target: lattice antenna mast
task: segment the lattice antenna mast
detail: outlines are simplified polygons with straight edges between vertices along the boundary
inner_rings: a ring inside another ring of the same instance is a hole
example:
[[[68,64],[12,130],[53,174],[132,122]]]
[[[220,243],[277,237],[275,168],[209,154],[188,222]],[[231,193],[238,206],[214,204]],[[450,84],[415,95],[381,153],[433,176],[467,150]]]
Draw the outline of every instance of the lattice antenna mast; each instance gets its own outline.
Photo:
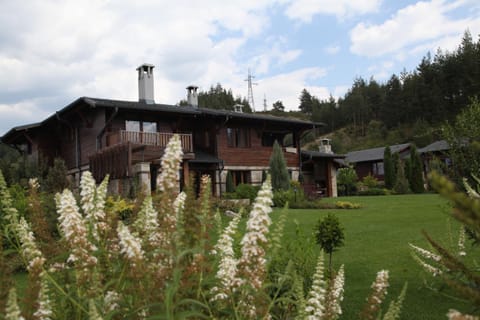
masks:
[[[255,111],[255,107],[254,103],[253,90],[252,86],[254,85],[258,85],[258,83],[254,83],[253,84],[252,79],[256,77],[254,76],[250,73],[250,69],[248,69],[248,75],[247,79],[244,80],[247,81],[248,85],[248,101],[254,113]]]
[[[264,93],[264,97],[263,104],[264,110],[266,113],[267,109],[267,101],[266,96]]]

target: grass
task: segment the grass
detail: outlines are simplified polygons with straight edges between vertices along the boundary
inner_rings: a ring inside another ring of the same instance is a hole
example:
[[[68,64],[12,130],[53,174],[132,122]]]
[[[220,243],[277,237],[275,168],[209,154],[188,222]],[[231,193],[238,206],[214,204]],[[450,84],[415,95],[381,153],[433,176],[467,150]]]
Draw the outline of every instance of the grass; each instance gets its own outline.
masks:
[[[412,259],[408,245],[410,243],[429,248],[421,232],[425,230],[435,239],[445,243],[456,240],[459,226],[448,217],[449,207],[445,200],[434,194],[416,195],[353,197],[339,198],[343,201],[350,201],[362,204],[362,209],[350,210],[313,210],[289,209],[284,241],[291,241],[295,233],[294,219],[298,221],[300,228],[308,235],[312,234],[313,228],[319,219],[331,212],[336,214],[344,228],[345,245],[333,254],[333,263],[335,270],[344,263],[346,277],[342,319],[356,319],[370,291],[370,286],[379,270],[386,269],[390,271],[390,286],[388,290],[388,298],[384,306],[385,311],[390,300],[398,296],[405,282],[408,282],[408,289],[402,312],[401,319],[446,319],[446,314],[451,307],[469,313],[468,304],[450,296],[446,292],[438,292],[427,287],[425,280],[431,282],[432,278]],[[325,199],[325,201],[335,201],[339,199]],[[275,210],[274,216],[278,215],[279,210]],[[454,240],[448,239],[453,235]]]

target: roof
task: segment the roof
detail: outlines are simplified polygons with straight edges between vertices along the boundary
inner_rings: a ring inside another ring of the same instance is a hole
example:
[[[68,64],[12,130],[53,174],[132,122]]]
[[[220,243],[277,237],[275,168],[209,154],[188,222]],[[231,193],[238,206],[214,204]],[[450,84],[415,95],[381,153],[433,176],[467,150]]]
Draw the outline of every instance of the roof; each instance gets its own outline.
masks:
[[[195,153],[195,158],[190,160],[189,159],[189,163],[220,163],[223,161],[221,160],[212,154],[210,154],[200,150],[196,150]]]
[[[162,104],[148,104],[144,102],[136,101],[130,101],[105,99],[86,97],[82,97],[77,99],[63,108],[42,121],[37,123],[19,126],[10,129],[1,139],[2,140],[18,132],[26,130],[30,128],[39,127],[43,125],[47,122],[78,106],[86,105],[92,108],[100,107],[124,109],[140,111],[157,112],[162,112],[195,117],[200,116],[220,117],[228,119],[238,119],[276,122],[280,124],[287,124],[299,127],[310,128],[325,126],[325,124],[292,118],[281,117],[270,115],[250,113],[241,113],[232,111],[203,108],[196,108],[189,106],[182,106]]]
[[[423,153],[436,152],[449,150],[451,148],[446,140],[440,140],[432,143],[431,144],[419,149],[418,148],[418,153],[422,154]]]
[[[363,150],[350,152],[346,154],[345,160],[349,163],[367,162],[368,161],[383,160],[384,155],[385,147],[377,147],[379,148],[365,149]],[[410,142],[405,144],[401,144],[395,145],[390,146],[391,152],[396,153],[401,152],[410,147]]]
[[[345,158],[345,155],[330,153],[328,153],[316,151],[302,150],[301,152],[302,156],[306,156],[312,158],[332,158],[334,159]]]

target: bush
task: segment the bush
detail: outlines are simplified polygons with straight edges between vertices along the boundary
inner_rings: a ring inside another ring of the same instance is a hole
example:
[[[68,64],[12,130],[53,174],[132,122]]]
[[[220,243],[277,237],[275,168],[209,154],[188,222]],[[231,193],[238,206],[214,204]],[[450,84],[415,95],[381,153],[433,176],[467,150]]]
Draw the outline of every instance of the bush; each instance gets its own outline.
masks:
[[[368,188],[376,188],[378,185],[378,180],[370,174],[366,176],[362,179],[362,184]]]
[[[234,193],[235,195],[235,199],[248,199],[252,202],[253,202],[260,188],[259,186],[255,186],[248,184],[239,184],[236,188]]]
[[[338,209],[357,209],[361,208],[361,205],[357,203],[354,203],[346,201],[339,201],[335,202],[335,207]]]
[[[387,189],[379,188],[369,188],[365,190],[363,190],[358,192],[358,195],[363,196],[384,195],[388,195],[392,193]]]

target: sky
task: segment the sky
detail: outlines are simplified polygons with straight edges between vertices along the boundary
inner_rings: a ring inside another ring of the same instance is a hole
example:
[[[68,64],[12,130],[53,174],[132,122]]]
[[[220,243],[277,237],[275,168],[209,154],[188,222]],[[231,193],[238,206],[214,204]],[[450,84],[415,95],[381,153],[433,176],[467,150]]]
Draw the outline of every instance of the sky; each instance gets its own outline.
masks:
[[[424,1],[402,0],[187,0],[81,0],[0,0],[0,136],[15,126],[39,122],[81,96],[138,101],[138,88],[136,68],[143,63],[154,64],[155,102],[174,105],[186,97],[186,86],[194,84],[204,91],[219,83],[237,95],[248,97],[247,77],[249,70],[254,77],[252,85],[256,110],[271,109],[273,103],[280,100],[288,110],[298,110],[300,92],[305,88],[320,99],[343,97],[357,77],[386,82],[392,74],[413,70],[428,52],[434,55],[438,49],[451,52],[457,48],[465,31],[469,30],[474,40],[478,41],[480,33],[480,0],[438,0]]]

